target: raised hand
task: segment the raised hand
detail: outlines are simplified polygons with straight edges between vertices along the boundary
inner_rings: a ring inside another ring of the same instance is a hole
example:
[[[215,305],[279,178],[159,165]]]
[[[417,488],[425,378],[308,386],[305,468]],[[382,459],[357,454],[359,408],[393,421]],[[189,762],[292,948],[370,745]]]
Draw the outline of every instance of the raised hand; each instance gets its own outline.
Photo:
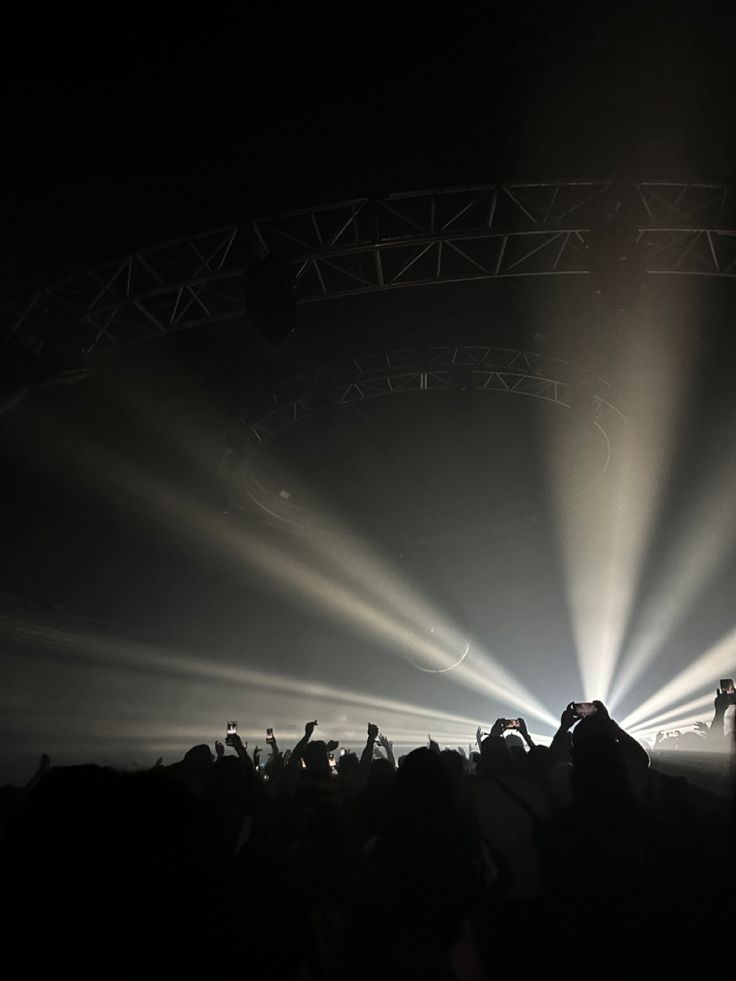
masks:
[[[494,737],[500,737],[505,729],[506,723],[506,719],[497,719],[494,723],[491,729],[490,736]]]
[[[593,700],[592,704],[596,707],[598,714],[608,721],[612,721],[609,713],[606,707],[602,701],[598,700]]]
[[[223,757],[225,753],[225,749],[224,744],[219,740],[215,740],[215,748],[217,759],[219,759]]]
[[[714,703],[716,714],[723,714],[730,703],[730,698],[728,693],[716,689],[716,695]]]
[[[518,726],[518,731],[524,736],[528,736],[528,728],[524,718],[519,717],[518,720],[519,725]]]
[[[315,727],[319,724],[316,720],[312,722],[307,722],[305,726],[305,735],[308,739],[312,737]]]
[[[236,749],[238,753],[247,749],[247,742],[244,743],[238,733],[232,733],[228,735],[229,745]]]
[[[479,725],[476,731],[476,745],[480,748],[483,736],[482,729]]]
[[[254,767],[258,768],[260,756],[261,750],[259,746],[255,746],[253,753],[253,761]]]
[[[703,733],[707,735],[709,731],[709,727],[704,721],[699,721],[695,723],[696,730],[701,733]]]
[[[379,732],[378,726],[373,723],[369,723],[367,729],[368,738],[375,741],[377,739]]]
[[[563,711],[560,718],[560,722],[561,728],[568,729],[577,721],[577,716],[575,715],[574,702],[570,702]]]

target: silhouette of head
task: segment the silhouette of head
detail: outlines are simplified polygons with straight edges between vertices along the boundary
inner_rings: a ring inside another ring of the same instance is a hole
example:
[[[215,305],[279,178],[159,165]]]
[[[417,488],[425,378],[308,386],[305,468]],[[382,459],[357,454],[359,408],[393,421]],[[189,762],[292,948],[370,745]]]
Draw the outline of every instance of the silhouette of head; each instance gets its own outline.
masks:
[[[205,744],[199,744],[189,749],[186,753],[183,761],[188,769],[197,770],[204,770],[209,768],[213,761],[213,757],[209,746]]]
[[[524,741],[518,734],[511,732],[505,738],[507,749],[511,752],[521,751],[522,753],[526,753]]]
[[[464,776],[464,760],[460,753],[454,750],[446,749],[440,752],[440,758],[448,774],[453,782],[459,781]]]
[[[395,771],[393,765],[386,759],[380,758],[372,761],[368,775],[367,782],[367,787],[380,787],[391,786],[395,777]]]
[[[361,774],[360,761],[354,752],[349,751],[338,758],[336,767],[338,775],[338,778],[342,785],[357,785],[360,781]]]
[[[594,715],[581,720],[573,729],[572,738],[571,760],[574,772],[574,783],[583,796],[592,799],[606,800],[621,799],[629,796],[631,792],[630,783],[621,757],[615,732],[609,720]]]
[[[408,754],[394,781],[393,815],[396,828],[406,835],[431,833],[432,829],[446,825],[451,818],[454,811],[453,783],[446,766],[438,754],[426,747],[421,747]]]
[[[331,769],[329,765],[327,749],[327,744],[323,741],[317,740],[309,743],[305,748],[303,755],[307,770],[312,777],[321,778],[331,778]]]
[[[481,744],[480,760],[477,765],[478,774],[488,777],[506,774],[514,770],[514,760],[507,747],[505,738],[489,737],[485,738]]]

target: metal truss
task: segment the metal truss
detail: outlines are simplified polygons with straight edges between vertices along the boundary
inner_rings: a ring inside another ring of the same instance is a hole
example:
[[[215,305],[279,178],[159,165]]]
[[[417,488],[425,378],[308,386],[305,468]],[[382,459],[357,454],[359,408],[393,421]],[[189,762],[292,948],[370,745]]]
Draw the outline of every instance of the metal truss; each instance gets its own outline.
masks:
[[[407,392],[460,390],[477,391],[497,391],[541,399],[569,408],[575,368],[561,359],[544,358],[536,352],[484,346],[439,346],[418,350],[405,350],[386,352],[354,359],[320,369],[288,383],[270,396],[272,406],[255,420],[241,419],[255,445],[267,443],[288,428],[311,417],[323,407],[338,407],[376,397],[398,395]],[[591,379],[597,414],[608,410],[622,415],[612,402],[608,383],[599,378]]]
[[[583,276],[589,273],[591,232],[620,207],[648,274],[736,277],[736,196],[730,187],[692,183],[583,181],[549,183],[484,185],[367,198],[311,208],[226,227],[150,248],[89,270],[40,291],[26,303],[3,311],[4,329],[90,355],[176,331],[244,316],[243,274],[259,255],[272,254],[292,265],[297,302],[306,303],[336,297],[426,285],[523,276]]]
[[[543,400],[569,410],[581,389],[587,391],[589,420],[601,433],[608,448],[606,463],[598,477],[603,477],[625,418],[615,404],[609,383],[559,359],[545,358],[536,352],[481,346],[443,346],[381,353],[338,363],[293,380],[270,395],[270,407],[253,419],[242,416],[230,434],[231,444],[221,462],[219,477],[231,501],[241,508],[247,500],[281,522],[305,528],[320,529],[322,518],[273,488],[266,487],[258,477],[258,452],[293,426],[311,421],[326,409],[334,409],[374,398],[426,392],[498,392]],[[535,514],[524,519],[538,521],[543,517]]]

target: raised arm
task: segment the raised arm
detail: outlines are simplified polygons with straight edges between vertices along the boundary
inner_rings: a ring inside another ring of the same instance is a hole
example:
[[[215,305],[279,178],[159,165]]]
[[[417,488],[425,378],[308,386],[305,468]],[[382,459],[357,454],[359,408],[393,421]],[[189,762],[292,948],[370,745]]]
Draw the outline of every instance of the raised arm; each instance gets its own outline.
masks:
[[[271,755],[267,762],[266,771],[269,776],[275,776],[281,773],[285,766],[283,757],[279,749],[275,735],[273,735],[273,729],[271,736],[267,736],[267,743],[271,749]]]
[[[570,759],[571,743],[569,730],[576,721],[576,717],[574,711],[574,703],[572,702],[566,706],[561,715],[560,721],[560,725],[554,737],[550,746],[551,758],[555,764],[567,763]]]
[[[367,729],[367,739],[366,744],[362,752],[360,760],[360,768],[364,775],[367,774],[373,759],[373,753],[374,745],[378,736],[378,725],[369,722]]]
[[[493,738],[503,738],[503,735],[506,728],[506,719],[502,718],[497,718],[493,724],[490,731],[489,736]]]
[[[396,763],[392,744],[386,735],[380,734],[377,739],[378,744],[385,750],[388,762],[396,769]]]
[[[714,702],[714,717],[708,734],[710,739],[719,740],[723,738],[724,732],[724,724],[725,712],[730,702],[729,694],[716,688],[716,694]]]
[[[301,762],[304,751],[311,738],[315,728],[318,724],[317,720],[305,723],[305,734],[293,750],[289,762],[289,766],[293,768],[301,766]]]
[[[240,736],[236,733],[233,733],[228,736],[229,745],[233,747],[244,766],[248,766],[252,769],[254,765],[252,760],[247,751],[247,743],[243,743]]]
[[[536,746],[528,731],[526,722],[523,718],[519,718],[519,726],[518,731],[519,733],[525,741],[530,750]]]

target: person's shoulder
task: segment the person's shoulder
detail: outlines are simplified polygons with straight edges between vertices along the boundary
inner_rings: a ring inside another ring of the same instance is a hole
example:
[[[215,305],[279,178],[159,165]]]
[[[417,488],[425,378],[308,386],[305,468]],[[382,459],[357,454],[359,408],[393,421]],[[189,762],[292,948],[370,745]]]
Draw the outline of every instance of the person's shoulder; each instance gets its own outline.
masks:
[[[562,782],[570,779],[573,767],[571,762],[556,763],[548,772],[547,779],[551,782]]]

